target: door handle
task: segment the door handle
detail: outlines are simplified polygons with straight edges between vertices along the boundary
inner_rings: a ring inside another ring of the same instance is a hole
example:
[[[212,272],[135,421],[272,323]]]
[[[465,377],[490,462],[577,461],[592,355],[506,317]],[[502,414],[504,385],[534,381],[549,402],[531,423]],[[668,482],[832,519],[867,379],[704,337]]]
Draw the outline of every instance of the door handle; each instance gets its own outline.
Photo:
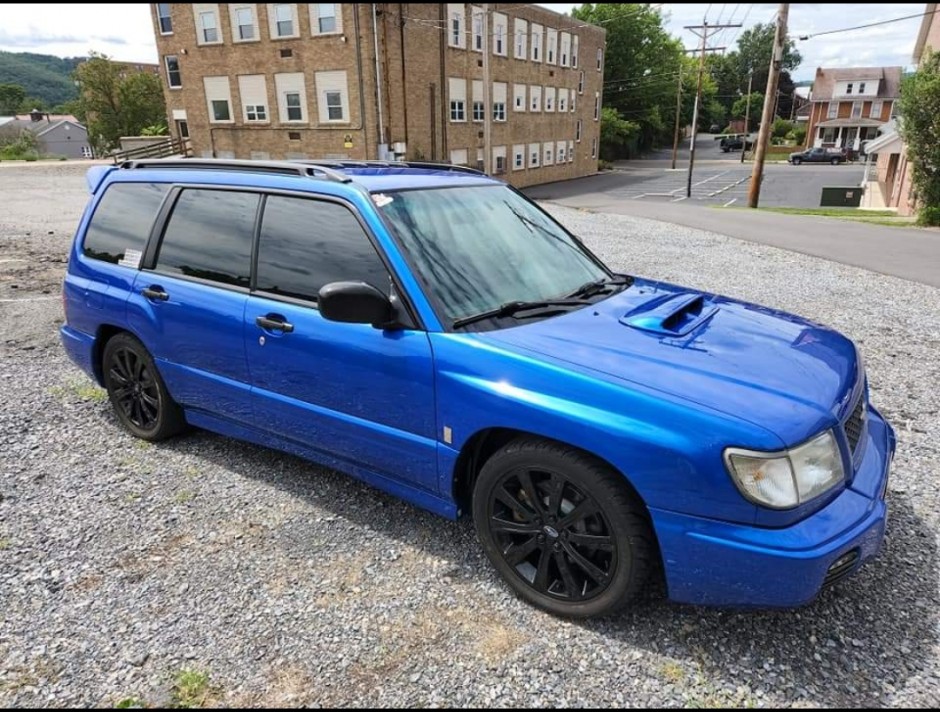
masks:
[[[263,329],[273,331],[280,331],[284,333],[290,333],[294,331],[294,326],[286,321],[282,317],[274,315],[258,316],[256,319],[256,325]]]
[[[160,287],[148,287],[141,290],[141,294],[148,299],[160,301],[167,301],[169,298],[169,294]]]

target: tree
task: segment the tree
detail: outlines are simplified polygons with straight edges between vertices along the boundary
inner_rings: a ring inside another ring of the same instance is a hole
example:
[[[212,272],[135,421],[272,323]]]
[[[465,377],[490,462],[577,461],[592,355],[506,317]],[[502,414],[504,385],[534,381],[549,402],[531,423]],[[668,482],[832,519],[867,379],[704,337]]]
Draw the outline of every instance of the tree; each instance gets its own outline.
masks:
[[[641,149],[664,143],[671,143],[674,120],[676,87],[679,69],[685,63],[681,43],[666,31],[661,11],[646,4],[614,3],[610,4],[585,4],[572,10],[572,15],[579,20],[601,25],[607,30],[603,100],[604,106],[616,109],[621,117],[638,125],[636,140]]]
[[[0,85],[0,116],[9,116],[17,114],[23,101],[26,97],[26,93],[22,86],[16,84],[4,83]]]
[[[738,119],[744,119],[747,115],[749,118],[749,125],[745,129],[749,131],[757,127],[760,121],[762,115],[764,99],[764,93],[753,92],[750,96],[750,106],[749,113],[747,105],[748,99],[747,95],[740,97],[734,101],[731,110],[731,117]]]
[[[759,23],[741,33],[737,45],[736,58],[740,75],[742,79],[740,88],[742,92],[746,91],[747,75],[749,71],[754,71],[752,91],[764,93],[766,88],[769,69],[773,55],[774,40],[776,27],[774,23]],[[785,44],[781,69],[786,72],[794,70],[802,63],[802,56],[796,48],[794,40],[788,38]]]
[[[639,125],[622,117],[616,109],[609,107],[603,107],[601,112],[600,129],[600,158],[609,161],[621,158],[629,157],[630,142],[639,134],[640,129]]]
[[[936,121],[940,113],[940,54],[928,51],[917,72],[903,78],[899,103],[900,133],[907,147],[907,153],[918,213],[918,224],[940,226],[940,122]]]
[[[103,155],[118,147],[120,136],[136,136],[146,127],[166,123],[166,111],[161,82],[157,75],[142,72],[126,73],[123,68],[102,54],[92,53],[90,58],[76,69],[75,78],[79,82],[80,92],[76,114],[86,125],[90,142],[98,155]]]

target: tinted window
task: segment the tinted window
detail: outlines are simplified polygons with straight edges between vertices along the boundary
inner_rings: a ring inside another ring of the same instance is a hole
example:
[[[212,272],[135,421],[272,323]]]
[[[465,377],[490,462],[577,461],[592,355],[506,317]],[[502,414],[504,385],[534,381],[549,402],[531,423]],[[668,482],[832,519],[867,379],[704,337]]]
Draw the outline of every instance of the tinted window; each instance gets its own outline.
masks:
[[[249,287],[252,239],[259,198],[257,194],[215,190],[192,189],[183,191],[177,202],[164,233],[157,260],[156,269],[161,272],[200,278],[245,287]]]
[[[257,274],[257,289],[298,298],[315,299],[321,287],[335,281],[366,281],[387,294],[389,286],[388,272],[361,225],[350,210],[338,204],[299,198],[269,196],[266,201],[261,230]]]
[[[87,230],[83,244],[84,256],[113,263],[117,263],[124,258],[127,250],[143,251],[153,223],[164,197],[169,188],[168,184],[134,183],[116,183],[108,187],[97,207]]]

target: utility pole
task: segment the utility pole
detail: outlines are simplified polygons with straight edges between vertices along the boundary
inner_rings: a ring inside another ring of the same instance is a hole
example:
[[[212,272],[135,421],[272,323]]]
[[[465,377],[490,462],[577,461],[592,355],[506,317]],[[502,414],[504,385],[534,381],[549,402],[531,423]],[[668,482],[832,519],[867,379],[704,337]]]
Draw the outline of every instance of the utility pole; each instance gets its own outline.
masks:
[[[491,172],[491,122],[492,118],[490,70],[489,63],[490,46],[489,29],[489,3],[482,4],[483,12],[482,30],[483,40],[483,56],[482,60],[483,82],[484,126],[483,170],[488,176]],[[471,108],[472,106],[472,91],[471,93]]]
[[[749,122],[750,102],[752,90],[753,70],[750,68],[748,76],[748,84],[746,104],[745,129],[740,161],[743,165],[747,148],[747,138],[749,134]]]
[[[696,137],[697,133],[699,108],[701,96],[703,76],[705,65],[705,55],[708,50],[707,43],[708,36],[712,32],[732,28],[739,28],[742,24],[723,24],[709,25],[706,19],[701,26],[686,26],[685,29],[689,30],[701,38],[700,57],[696,93],[693,111],[692,131],[690,143],[690,154],[687,179],[687,198],[691,197],[692,178],[694,162]]]
[[[674,141],[672,156],[672,163],[671,167],[674,171],[676,167],[678,144],[679,144],[680,128],[681,118],[680,120],[681,107],[682,75],[682,66],[680,63],[677,90],[676,111]]]
[[[748,198],[748,207],[753,208],[758,208],[767,145],[770,137],[772,114],[774,110],[774,100],[776,96],[786,40],[789,3],[781,3],[777,14],[773,56],[769,71],[768,79],[757,146],[749,189]]]

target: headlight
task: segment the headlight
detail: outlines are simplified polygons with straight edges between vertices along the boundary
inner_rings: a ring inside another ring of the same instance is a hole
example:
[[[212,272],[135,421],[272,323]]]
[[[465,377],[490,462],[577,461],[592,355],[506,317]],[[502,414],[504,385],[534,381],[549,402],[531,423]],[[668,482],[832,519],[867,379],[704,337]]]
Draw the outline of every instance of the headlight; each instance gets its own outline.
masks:
[[[746,498],[759,504],[776,509],[786,509],[795,507],[816,497],[841,482],[844,476],[840,452],[836,440],[831,431],[827,431],[801,445],[782,452],[768,453],[732,448],[725,449],[725,462],[735,484]]]

